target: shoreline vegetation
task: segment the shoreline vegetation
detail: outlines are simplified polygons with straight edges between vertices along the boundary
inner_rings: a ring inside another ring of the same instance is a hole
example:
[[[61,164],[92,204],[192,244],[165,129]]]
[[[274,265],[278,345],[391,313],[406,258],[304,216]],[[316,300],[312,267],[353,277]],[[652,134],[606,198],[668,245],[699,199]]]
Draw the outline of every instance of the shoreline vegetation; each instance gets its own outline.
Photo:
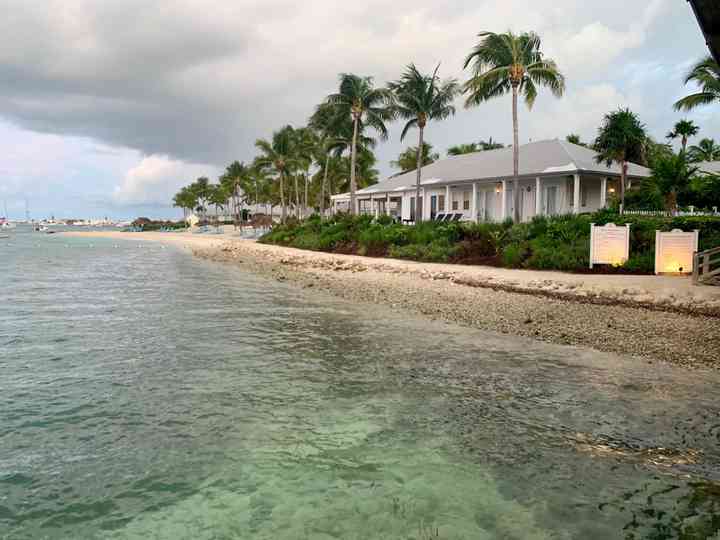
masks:
[[[611,223],[620,226],[630,224],[630,240],[629,259],[621,265],[597,265],[593,273],[614,274],[655,274],[655,230],[669,231],[676,229],[687,231],[699,230],[700,252],[720,245],[720,218],[709,216],[674,217],[670,218],[620,215],[610,210],[602,210],[592,214],[566,215],[551,217],[537,216],[528,222],[514,223],[510,220],[501,223],[445,222],[423,222],[413,226],[398,223],[388,216],[356,216],[337,214],[325,220],[316,215],[303,221],[296,220],[277,225],[261,238],[259,242],[316,251],[403,259],[419,261],[491,266],[520,269],[551,270],[589,274],[589,254],[591,223],[601,226]]]
[[[555,272],[430,263],[310,251],[259,243],[226,235],[203,236],[184,233],[164,233],[78,232],[67,235],[157,241],[183,248],[204,259],[237,265],[246,271],[308,289],[321,291],[357,303],[381,304],[397,310],[451,323],[512,336],[520,336],[557,344],[584,347],[643,359],[651,364],[657,361],[698,368],[720,368],[720,289],[713,287],[693,287],[688,278],[661,276],[570,274]]]

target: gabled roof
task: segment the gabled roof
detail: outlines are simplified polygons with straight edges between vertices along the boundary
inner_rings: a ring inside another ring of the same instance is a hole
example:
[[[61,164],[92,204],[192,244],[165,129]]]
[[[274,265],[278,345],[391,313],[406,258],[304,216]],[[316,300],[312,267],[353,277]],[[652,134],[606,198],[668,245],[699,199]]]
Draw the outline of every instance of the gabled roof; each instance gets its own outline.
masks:
[[[712,54],[716,61],[720,62],[720,3],[716,0],[689,0],[705,38],[708,46]]]
[[[608,167],[603,163],[599,164],[595,162],[596,151],[561,140],[555,139],[530,143],[520,146],[520,177],[569,175],[578,173],[620,176],[620,168],[616,164]],[[494,181],[513,178],[513,152],[511,147],[479,152],[451,157],[437,161],[422,168],[422,185],[461,183],[473,181]],[[416,171],[410,171],[384,180],[379,183],[358,191],[359,194],[382,193],[411,190],[416,183]],[[650,172],[647,168],[630,163],[628,173],[629,177],[640,178],[649,176]]]

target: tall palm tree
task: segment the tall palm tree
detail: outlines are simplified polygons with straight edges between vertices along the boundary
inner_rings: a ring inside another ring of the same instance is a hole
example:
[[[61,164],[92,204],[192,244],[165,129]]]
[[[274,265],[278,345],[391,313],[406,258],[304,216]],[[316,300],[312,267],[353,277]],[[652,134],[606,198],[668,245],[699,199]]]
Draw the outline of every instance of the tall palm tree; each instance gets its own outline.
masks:
[[[351,149],[350,194],[350,212],[354,215],[356,208],[356,198],[357,182],[356,175],[357,143],[365,127],[370,127],[376,130],[382,139],[387,139],[387,129],[384,123],[390,121],[394,118],[394,110],[392,104],[392,95],[387,89],[375,88],[372,77],[361,77],[356,74],[340,74],[340,84],[338,93],[332,94],[327,97],[326,102],[336,114],[351,118],[353,127]]]
[[[287,218],[287,210],[284,189],[284,181],[287,174],[296,164],[293,141],[294,137],[294,129],[289,124],[278,131],[274,132],[271,141],[260,139],[256,141],[255,146],[260,150],[261,154],[257,159],[257,163],[264,168],[269,168],[275,172],[278,176],[280,191],[281,219],[284,223]]]
[[[345,114],[338,115],[334,108],[326,103],[322,103],[316,109],[309,121],[308,125],[317,132],[318,139],[315,149],[315,156],[318,164],[323,166],[323,175],[321,184],[320,205],[320,215],[324,217],[326,193],[330,162],[333,152],[341,153],[344,146],[343,142],[338,139],[343,131],[350,132],[352,128],[350,121]]]
[[[464,84],[464,92],[468,95],[465,106],[470,107],[507,93],[512,92],[513,129],[514,219],[518,223],[520,219],[519,153],[518,112],[517,107],[518,95],[522,94],[528,107],[532,107],[536,99],[538,86],[547,86],[555,96],[562,97],[565,87],[565,80],[554,61],[543,57],[541,50],[541,39],[533,32],[518,34],[509,31],[503,34],[484,32],[479,34],[480,40],[467,57],[463,67],[472,66],[472,77]]]
[[[697,145],[693,145],[688,150],[688,158],[690,162],[716,161],[720,159],[720,145],[716,144],[715,140],[710,138],[703,138]]]
[[[685,79],[686,85],[692,81],[700,87],[700,91],[685,97],[677,101],[674,105],[674,109],[689,111],[703,105],[711,104],[716,102],[720,102],[720,66],[710,55],[699,62],[690,70]]]
[[[648,138],[644,126],[640,121],[636,114],[628,109],[620,109],[615,112],[606,115],[594,144],[594,148],[598,153],[595,160],[599,163],[604,162],[609,166],[614,162],[619,164],[621,171],[620,194],[621,201],[620,206],[620,213],[624,211],[624,207],[628,162],[635,162],[643,163],[645,161],[646,147]]]
[[[675,125],[672,131],[667,134],[666,138],[673,140],[679,138],[681,139],[681,146],[683,154],[686,150],[689,137],[694,137],[699,132],[700,128],[691,120],[680,120]]]
[[[458,82],[452,78],[441,82],[438,76],[439,64],[431,75],[422,74],[414,64],[409,64],[399,80],[390,83],[389,88],[393,92],[397,114],[403,119],[407,120],[401,134],[401,142],[412,127],[418,127],[418,145],[416,149],[416,193],[415,198],[416,204],[415,221],[422,222],[422,208],[418,206],[420,200],[424,142],[424,130],[428,121],[445,119],[455,114],[455,108],[453,102],[459,90]]]

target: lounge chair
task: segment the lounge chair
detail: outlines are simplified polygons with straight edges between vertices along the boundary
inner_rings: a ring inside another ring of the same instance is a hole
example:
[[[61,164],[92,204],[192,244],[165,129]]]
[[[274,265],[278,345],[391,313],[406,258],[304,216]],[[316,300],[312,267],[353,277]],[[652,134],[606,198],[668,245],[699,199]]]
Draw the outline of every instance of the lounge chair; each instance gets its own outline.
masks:
[[[456,222],[460,221],[462,219],[463,215],[462,213],[455,213],[453,216],[451,221]]]
[[[446,214],[444,213],[439,213],[441,214],[437,214],[434,220],[434,221],[441,222],[445,220]]]

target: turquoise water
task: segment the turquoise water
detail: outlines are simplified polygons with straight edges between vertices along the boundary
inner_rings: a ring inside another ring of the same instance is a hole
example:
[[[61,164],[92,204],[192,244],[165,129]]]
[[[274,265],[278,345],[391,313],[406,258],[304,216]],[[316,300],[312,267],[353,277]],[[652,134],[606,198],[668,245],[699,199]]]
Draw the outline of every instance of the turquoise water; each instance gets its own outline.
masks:
[[[352,305],[311,289],[301,289],[243,273],[242,268],[210,263],[158,244],[34,234],[20,230],[9,240],[0,240],[1,284],[0,329],[0,538],[14,539],[470,539],[673,538],[677,530],[694,526],[699,538],[708,538],[720,508],[720,478],[718,374],[688,371],[571,348],[563,348],[415,319],[384,308]]]

